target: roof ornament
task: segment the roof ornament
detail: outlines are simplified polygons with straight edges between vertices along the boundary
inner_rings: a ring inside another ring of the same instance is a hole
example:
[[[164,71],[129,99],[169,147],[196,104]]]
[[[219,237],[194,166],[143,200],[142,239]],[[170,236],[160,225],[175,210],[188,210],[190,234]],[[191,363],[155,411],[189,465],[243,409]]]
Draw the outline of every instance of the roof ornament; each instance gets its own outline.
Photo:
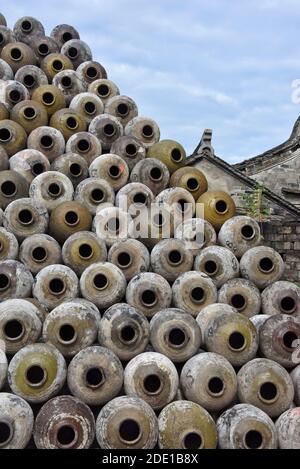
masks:
[[[202,137],[199,143],[195,149],[191,156],[201,155],[206,156],[214,156],[214,150],[211,144],[212,138],[212,129],[205,129],[203,133]]]

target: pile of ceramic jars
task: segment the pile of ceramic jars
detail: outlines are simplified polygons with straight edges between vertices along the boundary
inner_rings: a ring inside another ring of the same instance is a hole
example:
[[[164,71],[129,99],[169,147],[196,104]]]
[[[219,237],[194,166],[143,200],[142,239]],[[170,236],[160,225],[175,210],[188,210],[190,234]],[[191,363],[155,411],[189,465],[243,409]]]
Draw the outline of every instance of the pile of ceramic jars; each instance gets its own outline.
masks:
[[[117,85],[108,79],[104,66],[93,60],[91,50],[72,26],[57,25],[48,38],[40,21],[30,17],[19,18],[12,30],[7,27],[4,16],[0,16],[0,358],[0,448],[87,448],[93,446],[104,448],[300,448],[300,288],[282,279],[284,266],[281,255],[264,245],[259,224],[250,217],[237,215],[234,202],[227,193],[209,190],[205,174],[188,164],[184,148],[174,140],[160,140],[160,132],[155,120],[138,116],[137,103],[120,93]]]

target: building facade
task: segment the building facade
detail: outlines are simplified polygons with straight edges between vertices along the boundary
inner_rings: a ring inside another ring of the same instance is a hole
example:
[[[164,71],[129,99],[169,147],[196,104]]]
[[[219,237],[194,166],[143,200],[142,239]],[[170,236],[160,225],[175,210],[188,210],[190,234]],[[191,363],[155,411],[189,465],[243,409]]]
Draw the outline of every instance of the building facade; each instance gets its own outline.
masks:
[[[193,153],[187,160],[187,165],[195,166],[204,173],[208,181],[209,190],[224,190],[234,198],[239,214],[246,213],[245,195],[254,193],[258,183],[263,186],[263,203],[269,214],[268,220],[261,224],[262,232],[266,243],[277,250],[282,256],[286,264],[284,278],[300,284],[300,119],[298,119],[290,137],[286,142],[262,154],[235,165],[231,165],[215,155],[211,142],[212,136],[212,130],[206,129],[199,144]]]

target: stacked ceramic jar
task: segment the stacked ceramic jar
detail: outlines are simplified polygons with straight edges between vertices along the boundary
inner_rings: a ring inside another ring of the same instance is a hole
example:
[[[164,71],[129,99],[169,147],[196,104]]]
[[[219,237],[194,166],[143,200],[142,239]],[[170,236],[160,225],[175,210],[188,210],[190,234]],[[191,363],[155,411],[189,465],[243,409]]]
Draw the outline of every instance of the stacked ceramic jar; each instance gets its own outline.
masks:
[[[159,126],[151,119],[138,116],[137,106],[131,98],[121,95],[117,86],[108,79],[104,66],[93,60],[90,49],[72,26],[58,25],[47,38],[42,23],[31,17],[20,18],[11,31],[0,15],[0,221],[0,448],[22,448],[35,445],[39,448],[87,448],[94,445],[103,448],[274,448],[299,447],[300,417],[300,289],[295,284],[280,280],[285,269],[281,256],[272,249],[264,246],[259,224],[249,217],[236,215],[234,202],[228,194],[209,190],[205,174],[187,164],[184,148],[174,140],[160,140]]]

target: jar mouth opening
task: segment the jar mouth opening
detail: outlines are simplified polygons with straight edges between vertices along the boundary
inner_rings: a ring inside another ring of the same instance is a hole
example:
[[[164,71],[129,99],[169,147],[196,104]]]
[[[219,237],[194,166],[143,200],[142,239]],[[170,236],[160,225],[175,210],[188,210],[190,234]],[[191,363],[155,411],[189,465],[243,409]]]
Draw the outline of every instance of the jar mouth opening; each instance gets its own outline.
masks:
[[[90,115],[94,115],[96,113],[97,109],[95,103],[91,101],[87,101],[84,105],[84,109],[86,113]]]
[[[57,73],[63,70],[64,69],[64,65],[62,61],[58,59],[54,59],[52,63],[52,67],[53,71]]]
[[[119,436],[121,441],[127,445],[133,445],[137,443],[141,438],[142,436],[142,432],[140,426],[140,425],[136,420],[132,419],[125,419],[120,423],[119,428]]]
[[[262,434],[257,430],[250,430],[245,434],[244,439],[244,446],[248,449],[258,449],[263,448],[263,442],[264,440]]]
[[[21,28],[24,33],[30,33],[32,31],[33,27],[32,22],[28,20],[23,20],[21,24]]]
[[[27,383],[30,387],[37,388],[42,387],[45,383],[47,379],[48,376],[47,371],[44,367],[39,364],[34,364],[27,368],[25,376],[25,379]]]
[[[182,198],[177,200],[177,204],[178,210],[182,213],[187,212],[189,209],[190,204],[186,199],[182,199]]]
[[[36,81],[34,76],[29,74],[25,75],[23,79],[23,83],[27,88],[31,88],[35,85]]]
[[[202,303],[205,301],[206,297],[205,290],[201,287],[198,286],[191,289],[190,294],[190,295],[192,302],[197,303]]]
[[[63,324],[59,327],[58,334],[57,338],[60,343],[64,345],[70,345],[76,342],[78,335],[76,330],[74,326],[71,324],[65,323],[67,324]]]
[[[192,192],[197,191],[199,189],[200,185],[197,179],[193,177],[191,177],[187,179],[186,185],[188,190]]]
[[[34,220],[34,216],[32,211],[29,209],[21,209],[18,214],[18,222],[25,226],[27,225],[31,225],[32,224]]]
[[[72,177],[78,177],[82,176],[83,172],[82,166],[78,163],[74,162],[72,162],[69,167],[69,170]]]
[[[188,338],[186,332],[183,328],[179,327],[173,327],[168,331],[167,338],[168,345],[172,348],[179,349],[183,347],[187,342]]]
[[[297,301],[291,296],[287,296],[289,295],[285,296],[280,300],[280,306],[279,306],[282,312],[286,314],[291,314],[295,312],[297,308]]]
[[[96,79],[98,75],[98,71],[97,71],[96,67],[90,66],[88,67],[87,67],[85,72],[86,76],[90,79]]]
[[[157,213],[153,215],[152,220],[153,224],[157,227],[163,227],[165,225],[166,221],[166,220],[163,214],[161,213]]]
[[[103,98],[106,97],[108,97],[110,93],[110,89],[108,85],[104,84],[102,84],[98,86],[97,91],[99,96]]]
[[[58,447],[60,448],[64,448],[66,449],[74,447],[78,441],[79,435],[78,437],[78,432],[74,425],[70,423],[66,424],[64,424],[60,425],[57,429],[56,436],[56,442]]]
[[[177,266],[181,265],[184,259],[184,257],[183,253],[176,249],[172,249],[168,254],[168,261],[171,265],[176,266]]]
[[[49,54],[49,48],[47,44],[45,43],[40,43],[38,47],[38,51],[40,55],[45,56]]]
[[[239,352],[243,351],[246,347],[247,343],[245,337],[243,333],[239,331],[234,331],[229,335],[228,340],[228,346],[231,350],[235,352]]]
[[[94,366],[96,367],[90,367],[86,372],[85,377],[86,385],[92,389],[96,389],[100,387],[104,384],[105,380],[105,374],[102,368],[98,367]]]
[[[136,342],[137,338],[137,331],[136,331],[134,326],[129,324],[122,327],[121,328],[119,332],[119,338],[123,344],[127,345],[127,346],[135,342]]]
[[[203,439],[200,433],[195,431],[191,431],[185,435],[182,442],[184,450],[185,449],[190,449],[188,450],[195,449],[201,449],[203,446]]]
[[[41,147],[42,147],[47,150],[51,149],[54,145],[54,143],[53,138],[49,135],[45,135],[41,137],[40,141]]]
[[[246,240],[252,240],[255,236],[255,231],[253,227],[251,225],[247,224],[241,227],[241,233],[242,237]]]
[[[141,294],[141,303],[146,307],[152,307],[156,305],[158,300],[157,295],[155,291],[151,289],[145,289]]]
[[[110,123],[108,123],[104,125],[103,130],[104,134],[108,137],[111,137],[115,135],[116,131],[116,129],[114,125]]]
[[[120,232],[121,225],[120,220],[118,217],[113,217],[109,219],[106,224],[105,229],[114,235],[117,234],[121,233]]]
[[[50,106],[54,104],[55,102],[55,97],[53,93],[49,92],[44,92],[42,96],[42,103],[46,106]]]
[[[79,139],[76,146],[78,150],[82,153],[88,152],[91,148],[90,143],[87,139]]]
[[[213,260],[207,260],[204,264],[204,270],[207,275],[212,276],[216,275],[218,272],[219,268],[217,262]]]
[[[37,162],[33,164],[31,168],[31,171],[34,176],[36,176],[44,172],[45,171],[45,167],[43,163]]]
[[[52,198],[56,198],[62,195],[63,191],[61,184],[56,182],[54,182],[49,184],[47,189],[48,195]]]
[[[108,172],[110,177],[114,179],[118,179],[121,175],[122,173],[120,167],[117,165],[111,165],[109,168]]]
[[[21,101],[22,97],[22,96],[19,90],[18,89],[14,89],[8,92],[10,93],[8,94],[10,101],[14,104],[15,104]]]
[[[244,310],[247,305],[247,301],[243,294],[239,294],[241,293],[237,293],[233,295],[232,296],[230,302],[232,306],[238,310]]]
[[[105,194],[103,190],[99,187],[100,188],[95,187],[95,188],[91,190],[90,197],[90,198],[93,203],[98,205],[99,203],[103,202],[105,198]]]
[[[0,420],[0,448],[5,446],[10,442],[13,437],[13,433],[14,434],[13,428],[10,422],[4,420]]]
[[[71,116],[68,116],[66,120],[66,125],[69,130],[75,130],[77,129],[79,125],[77,119],[75,117]]]
[[[287,331],[283,333],[281,340],[283,347],[290,352],[294,351],[295,349],[295,343],[297,347],[297,342],[300,338],[299,334],[298,334],[293,330],[287,330]]]
[[[4,197],[10,198],[17,194],[17,187],[14,181],[6,180],[8,181],[4,181],[1,185],[1,191]]]
[[[117,256],[117,261],[118,265],[121,269],[128,268],[132,263],[132,257],[130,253],[126,251],[121,251]]]
[[[0,291],[5,291],[10,287],[11,283],[10,277],[7,275],[3,273],[0,273]]]
[[[2,127],[0,130],[0,142],[4,143],[8,143],[12,138],[12,133],[9,128]]]
[[[174,163],[178,163],[182,161],[183,160],[183,156],[182,153],[179,148],[175,148],[171,150],[171,159]]]
[[[210,395],[214,397],[219,397],[223,395],[225,390],[225,385],[223,379],[217,376],[214,376],[210,378],[207,384],[207,390]]]
[[[107,288],[109,284],[109,283],[108,279],[106,275],[102,273],[98,273],[100,274],[96,274],[93,279],[93,283],[94,287],[98,290],[103,290]]]
[[[72,86],[72,80],[70,76],[66,75],[61,78],[61,83],[64,88],[71,88]]]
[[[264,257],[259,261],[258,266],[259,270],[263,273],[267,274],[272,272],[275,268],[275,267],[274,263],[272,259],[268,257]]]
[[[48,253],[45,247],[43,246],[37,246],[33,248],[31,252],[31,258],[32,258],[34,262],[41,263],[45,261],[48,257]]]
[[[6,340],[10,342],[18,341],[24,336],[25,332],[24,324],[20,321],[16,319],[12,319],[7,321],[4,325],[3,330],[5,337]]]
[[[21,50],[17,47],[13,47],[10,52],[10,56],[12,60],[17,62],[18,61],[22,60],[23,56],[23,54]]]
[[[152,374],[148,375],[144,378],[143,383],[144,392],[149,395],[156,395],[160,393],[162,389],[163,385],[161,378],[158,374]]]
[[[25,109],[24,107],[23,113],[24,117],[28,120],[31,120],[35,118],[36,116],[36,112],[34,108],[32,107],[26,107]]]
[[[151,168],[149,175],[152,180],[152,181],[157,182],[161,181],[163,176],[163,172],[162,172],[161,168],[157,167],[152,167],[154,168]]]
[[[143,192],[136,192],[133,197],[133,200],[134,204],[139,205],[146,205],[147,203],[147,194]]]
[[[84,260],[88,260],[92,258],[94,254],[94,250],[92,245],[86,242],[81,244],[80,243],[78,250],[79,257],[83,259]]]
[[[68,48],[67,53],[68,56],[71,60],[77,58],[79,54],[78,49],[76,47],[72,46]]]
[[[65,31],[62,35],[61,37],[63,42],[64,42],[64,43],[69,41],[73,39],[73,36],[71,32],[67,31]]]
[[[65,215],[64,220],[65,218],[65,223],[69,226],[76,226],[80,222],[80,218],[78,214],[74,211],[71,210],[65,213]]]
[[[221,199],[215,202],[215,209],[218,214],[223,215],[227,213],[229,209],[228,206],[227,202],[225,200],[221,200]]]
[[[278,389],[276,384],[272,382],[268,381],[261,384],[258,391],[258,396],[260,400],[267,404],[271,404],[275,402],[278,398],[279,394],[278,393]]]
[[[125,148],[126,155],[129,157],[132,157],[136,155],[138,150],[135,144],[131,143],[129,144],[127,144]]]
[[[53,277],[49,282],[49,290],[51,294],[59,296],[59,295],[63,294],[66,290],[66,285],[65,281],[61,278],[57,277]]]
[[[128,116],[129,112],[129,106],[125,103],[119,103],[117,106],[116,110],[116,114],[120,117],[124,118],[124,117]]]
[[[143,126],[142,130],[142,134],[144,138],[152,138],[154,134],[154,130],[152,126],[148,124],[147,124]]]

